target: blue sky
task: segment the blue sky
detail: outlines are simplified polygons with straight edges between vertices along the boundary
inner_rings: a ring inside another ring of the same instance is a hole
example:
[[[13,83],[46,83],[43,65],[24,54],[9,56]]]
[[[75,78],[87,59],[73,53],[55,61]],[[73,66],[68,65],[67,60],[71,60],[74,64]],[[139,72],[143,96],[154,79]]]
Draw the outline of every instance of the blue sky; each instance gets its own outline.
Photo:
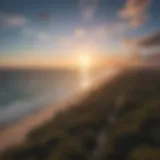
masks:
[[[55,60],[59,57],[68,58],[81,53],[82,52],[87,52],[91,54],[95,54],[99,56],[117,54],[121,55],[124,53],[129,54],[125,48],[124,42],[129,39],[136,39],[144,36],[148,34],[160,30],[160,13],[159,8],[160,4],[160,0],[28,0],[24,1],[20,0],[0,0],[0,63],[12,64],[12,62],[17,63],[22,62],[27,64],[31,61],[51,60]]]

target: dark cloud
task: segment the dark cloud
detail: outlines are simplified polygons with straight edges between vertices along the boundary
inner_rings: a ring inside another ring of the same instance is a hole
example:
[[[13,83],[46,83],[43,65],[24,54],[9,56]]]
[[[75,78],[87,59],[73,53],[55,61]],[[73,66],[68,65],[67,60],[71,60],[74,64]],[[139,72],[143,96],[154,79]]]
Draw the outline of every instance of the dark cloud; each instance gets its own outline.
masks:
[[[138,46],[143,47],[155,47],[160,46],[160,31],[155,33],[154,33],[146,37],[139,40],[138,42]]]

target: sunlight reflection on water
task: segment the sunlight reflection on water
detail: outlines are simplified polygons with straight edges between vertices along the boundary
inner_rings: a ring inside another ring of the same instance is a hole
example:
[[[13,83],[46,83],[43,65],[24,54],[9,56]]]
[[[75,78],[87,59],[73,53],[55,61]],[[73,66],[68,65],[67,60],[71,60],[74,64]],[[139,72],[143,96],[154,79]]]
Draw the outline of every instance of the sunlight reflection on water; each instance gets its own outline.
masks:
[[[88,78],[86,78],[84,77],[81,82],[81,87],[82,89],[86,89],[90,88],[92,83],[90,79]]]
[[[92,83],[92,79],[90,73],[90,71],[88,70],[84,70],[79,74],[81,74],[80,77],[80,88],[83,89],[87,89],[91,87]]]

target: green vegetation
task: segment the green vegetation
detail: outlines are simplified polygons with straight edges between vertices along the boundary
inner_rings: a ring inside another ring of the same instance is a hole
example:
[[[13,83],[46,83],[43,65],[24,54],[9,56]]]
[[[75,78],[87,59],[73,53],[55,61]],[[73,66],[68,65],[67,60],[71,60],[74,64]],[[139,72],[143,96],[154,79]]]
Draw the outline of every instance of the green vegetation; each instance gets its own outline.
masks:
[[[58,113],[55,117],[45,124],[28,134],[26,143],[18,147],[10,148],[4,152],[1,158],[3,160],[95,160],[94,153],[97,149],[98,137],[100,134],[102,129],[108,128],[108,132],[106,134],[103,145],[98,153],[98,160],[156,160],[160,159],[160,70],[156,69],[140,69],[138,70],[126,71],[114,78],[109,84],[105,84],[88,95],[87,97],[67,111]],[[109,115],[116,118],[116,122],[111,125],[108,119]]]

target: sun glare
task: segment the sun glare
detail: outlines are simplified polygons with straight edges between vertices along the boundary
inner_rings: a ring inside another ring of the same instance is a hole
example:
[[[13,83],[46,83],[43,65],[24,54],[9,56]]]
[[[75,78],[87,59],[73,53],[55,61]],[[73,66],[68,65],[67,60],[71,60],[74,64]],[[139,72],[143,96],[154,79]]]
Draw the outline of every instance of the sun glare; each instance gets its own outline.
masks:
[[[89,69],[91,66],[91,57],[89,55],[85,54],[81,55],[78,57],[78,64],[81,69]]]

